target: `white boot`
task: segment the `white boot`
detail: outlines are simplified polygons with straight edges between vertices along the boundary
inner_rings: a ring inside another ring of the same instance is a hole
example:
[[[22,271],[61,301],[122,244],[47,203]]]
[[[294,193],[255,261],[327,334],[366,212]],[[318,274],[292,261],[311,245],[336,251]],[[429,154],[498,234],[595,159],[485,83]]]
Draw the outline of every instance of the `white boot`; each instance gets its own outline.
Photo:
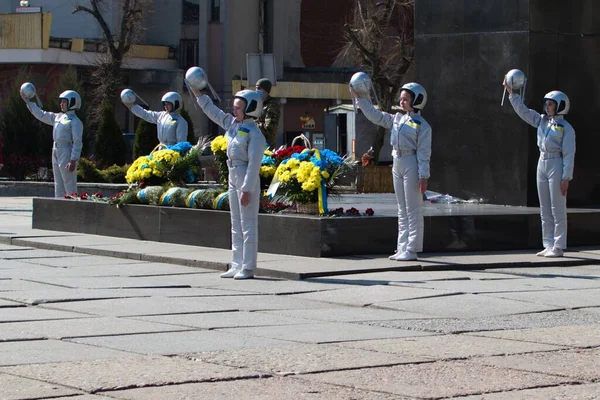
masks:
[[[546,247],[545,249],[535,254],[537,255],[535,256],[544,257],[553,249],[550,247]]]
[[[417,253],[409,251],[404,251],[398,258],[397,256],[396,260],[401,261],[412,261],[417,260]]]
[[[403,252],[399,251],[388,257],[391,260],[398,260],[398,258],[402,253]]]
[[[240,270],[241,269],[231,268],[226,272],[219,275],[222,278],[233,278]]]
[[[558,258],[563,256],[563,250],[559,248],[553,248],[548,252],[546,253],[545,257],[550,258]]]
[[[254,270],[247,269],[243,269],[241,270],[235,274],[234,279],[237,280],[250,279],[254,278]]]

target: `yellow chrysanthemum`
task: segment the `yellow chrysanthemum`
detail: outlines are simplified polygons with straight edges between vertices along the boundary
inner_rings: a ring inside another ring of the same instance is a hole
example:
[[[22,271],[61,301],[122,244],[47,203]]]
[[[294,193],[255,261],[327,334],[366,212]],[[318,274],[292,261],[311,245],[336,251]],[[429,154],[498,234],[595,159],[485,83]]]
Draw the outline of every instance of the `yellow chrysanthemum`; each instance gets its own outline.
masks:
[[[322,177],[326,179],[327,179],[331,176],[330,175],[328,171],[322,171],[321,174]]]
[[[218,151],[226,151],[227,147],[227,140],[225,136],[221,135],[216,137],[211,141],[211,149],[214,154]]]
[[[263,177],[268,178],[274,176],[276,170],[275,166],[271,165],[267,165],[265,166],[261,166],[260,171],[260,175]]]

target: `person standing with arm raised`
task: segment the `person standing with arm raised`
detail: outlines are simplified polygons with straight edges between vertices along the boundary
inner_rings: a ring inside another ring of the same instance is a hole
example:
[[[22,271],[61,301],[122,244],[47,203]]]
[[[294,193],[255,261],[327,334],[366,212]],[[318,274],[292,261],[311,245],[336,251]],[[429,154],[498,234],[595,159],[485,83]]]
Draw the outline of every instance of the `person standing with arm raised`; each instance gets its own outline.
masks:
[[[542,229],[542,240],[544,249],[536,254],[537,256],[554,258],[563,256],[564,251],[567,247],[567,214],[566,207],[569,182],[573,179],[574,161],[576,147],[575,140],[575,129],[563,118],[570,110],[570,102],[567,96],[561,91],[551,91],[544,96],[543,108],[546,114],[541,114],[525,106],[521,97],[512,90],[505,77],[503,84],[505,88],[509,93],[509,99],[513,108],[519,117],[532,126],[537,129],[537,144],[540,151],[540,156],[538,161],[536,178],[540,209]]]
[[[256,124],[255,119],[259,117],[262,112],[262,98],[260,93],[252,90],[243,90],[236,93],[233,99],[232,113],[228,114],[217,107],[208,95],[202,95],[198,89],[191,88],[200,106],[206,115],[214,122],[226,130],[225,135],[227,140],[228,190],[232,231],[232,261],[228,271],[220,275],[222,278],[253,279],[257,265],[258,241],[258,216],[260,196],[260,167],[265,147],[265,138]]]
[[[26,103],[29,110],[35,118],[46,124],[53,126],[53,137],[52,160],[55,188],[55,198],[62,198],[66,195],[77,192],[77,162],[80,158],[83,145],[82,139],[83,135],[83,123],[77,116],[75,111],[80,109],[82,103],[80,95],[72,90],[66,90],[59,95],[61,113],[56,113],[45,111],[21,92],[21,96]]]
[[[417,259],[417,253],[423,251],[423,236],[424,226],[422,210],[423,194],[427,189],[430,172],[430,165],[432,134],[431,127],[420,114],[427,101],[427,94],[424,88],[418,83],[407,83],[401,89],[399,104],[402,111],[393,115],[376,109],[367,97],[355,91],[356,104],[363,112],[366,117],[373,123],[391,130],[391,140],[393,160],[393,182],[398,208],[398,235],[396,252],[388,258],[399,261],[411,261]]]

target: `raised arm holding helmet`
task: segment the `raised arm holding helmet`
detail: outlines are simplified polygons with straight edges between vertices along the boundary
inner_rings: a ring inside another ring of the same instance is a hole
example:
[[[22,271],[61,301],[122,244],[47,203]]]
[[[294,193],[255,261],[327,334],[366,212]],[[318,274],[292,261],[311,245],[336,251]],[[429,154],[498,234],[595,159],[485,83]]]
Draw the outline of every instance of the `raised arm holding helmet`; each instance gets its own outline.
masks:
[[[55,185],[55,198],[63,198],[66,194],[77,193],[77,162],[81,155],[83,144],[83,124],[74,111],[81,109],[81,98],[78,93],[72,90],[63,91],[59,96],[61,113],[55,113],[42,110],[37,104],[33,102],[21,92],[21,96],[26,103],[28,108],[35,118],[46,124],[53,126],[53,138],[52,161]]]
[[[180,112],[183,106],[183,102],[180,95],[176,92],[168,92],[160,99],[163,105],[164,111],[152,111],[146,110],[139,105],[128,102],[123,102],[131,111],[136,116],[150,123],[157,125],[157,132],[159,143],[170,146],[187,140],[188,130],[188,122],[181,116]]]

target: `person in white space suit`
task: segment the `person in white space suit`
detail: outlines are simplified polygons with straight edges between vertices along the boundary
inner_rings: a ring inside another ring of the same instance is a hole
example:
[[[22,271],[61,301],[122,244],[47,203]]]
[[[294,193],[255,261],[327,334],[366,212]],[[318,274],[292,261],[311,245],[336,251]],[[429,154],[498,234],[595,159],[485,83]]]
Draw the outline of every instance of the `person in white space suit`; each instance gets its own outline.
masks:
[[[392,114],[376,109],[367,97],[354,92],[357,106],[371,122],[391,130],[391,139],[393,162],[393,180],[398,209],[398,235],[396,251],[389,259],[400,261],[411,261],[417,259],[417,253],[423,251],[423,235],[424,227],[422,210],[423,194],[427,189],[428,181],[430,174],[430,165],[432,134],[431,127],[420,114],[427,101],[427,94],[424,88],[418,83],[407,83],[401,89],[399,104],[402,112]]]
[[[72,90],[66,90],[59,95],[61,113],[55,113],[42,110],[37,104],[33,102],[21,92],[21,96],[26,103],[28,108],[35,118],[46,124],[53,126],[53,137],[52,162],[55,186],[55,198],[62,198],[67,194],[77,193],[77,162],[80,157],[83,145],[82,139],[83,135],[83,123],[77,116],[75,111],[80,109],[82,103],[80,95]]]
[[[228,187],[232,232],[232,261],[228,271],[220,275],[222,278],[249,279],[254,277],[257,264],[258,242],[258,214],[261,196],[259,171],[266,144],[265,138],[255,121],[262,113],[262,94],[252,90],[243,90],[236,93],[233,100],[232,114],[226,113],[216,106],[208,95],[204,95],[195,89],[191,89],[197,98],[198,103],[206,115],[214,122],[226,130],[228,165]]]
[[[563,256],[564,251],[567,247],[567,210],[566,206],[569,183],[573,178],[574,160],[576,147],[575,140],[575,129],[563,118],[570,110],[570,102],[567,96],[561,91],[551,91],[544,96],[544,108],[545,114],[541,114],[525,106],[521,97],[510,88],[505,79],[504,85],[509,94],[509,99],[513,108],[519,117],[532,126],[537,129],[537,144],[540,151],[536,177],[541,217],[543,250],[537,253],[537,256],[554,258]]]
[[[167,92],[161,100],[165,111],[152,111],[146,110],[137,104],[131,103],[124,103],[134,115],[150,123],[157,125],[157,132],[159,143],[168,146],[174,145],[187,140],[188,130],[188,122],[181,116],[180,112],[183,106],[183,102],[180,95],[176,92]]]

